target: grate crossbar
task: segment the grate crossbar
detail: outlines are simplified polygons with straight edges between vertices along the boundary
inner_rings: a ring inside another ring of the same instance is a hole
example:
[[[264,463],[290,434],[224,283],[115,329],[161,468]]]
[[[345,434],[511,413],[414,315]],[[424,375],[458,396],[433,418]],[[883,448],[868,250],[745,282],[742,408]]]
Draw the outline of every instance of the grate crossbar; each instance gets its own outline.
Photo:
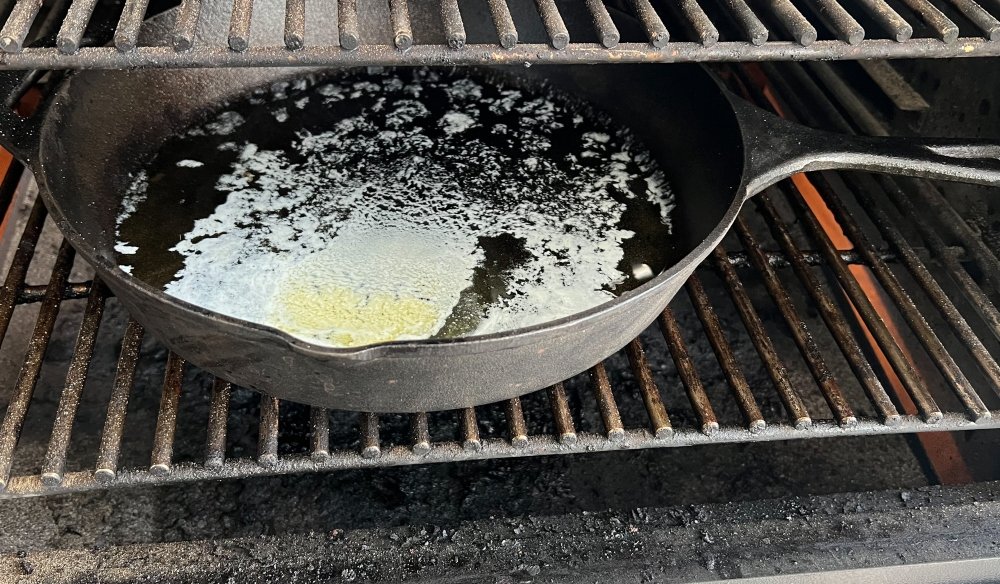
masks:
[[[436,64],[760,61],[985,56],[1000,56],[1000,20],[980,1],[960,0],[938,3],[927,0],[901,0],[904,11],[883,0],[817,0],[804,10],[790,0],[749,1],[745,0],[629,0],[622,2],[584,1],[591,30],[575,31],[563,13],[578,12],[574,0],[487,0],[482,9],[463,11],[457,0],[440,0],[439,29],[418,36],[410,17],[411,4],[406,0],[359,4],[358,0],[339,0],[330,5],[336,17],[336,33],[306,42],[306,31],[324,29],[302,0],[285,0],[282,29],[274,35],[254,32],[254,0],[237,0],[219,10],[212,6],[203,11],[202,0],[182,0],[167,47],[141,44],[138,34],[149,0],[126,0],[110,46],[86,46],[84,40],[97,0],[73,0],[50,46],[24,44],[42,5],[41,0],[18,0],[7,14],[0,14],[0,69],[66,69],[158,67],[194,67]],[[645,36],[625,42],[609,11],[609,5],[633,15]],[[533,12],[543,25],[541,37],[521,34],[511,14]],[[390,36],[380,43],[362,39],[360,23],[383,19]],[[228,31],[221,42],[198,40],[198,30],[213,30],[220,26]],[[488,25],[495,33],[490,41],[469,42],[467,30],[479,30]],[[873,25],[867,30],[858,19],[862,17]],[[220,24],[210,19],[228,19]]]

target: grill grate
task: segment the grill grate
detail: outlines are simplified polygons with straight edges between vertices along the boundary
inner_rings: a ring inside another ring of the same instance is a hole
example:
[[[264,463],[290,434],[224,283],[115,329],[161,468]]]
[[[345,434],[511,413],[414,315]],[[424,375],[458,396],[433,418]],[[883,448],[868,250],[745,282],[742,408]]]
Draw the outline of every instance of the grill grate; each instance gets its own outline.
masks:
[[[435,6],[433,22],[412,22],[406,0],[289,0],[274,9],[284,11],[283,30],[258,30],[254,25],[254,0],[235,0],[211,6],[216,0],[184,0],[170,29],[170,46],[145,45],[138,31],[150,0],[126,0],[109,46],[87,46],[101,43],[86,34],[97,0],[72,0],[57,33],[46,43],[24,46],[42,4],[39,0],[18,0],[0,13],[4,23],[0,35],[0,69],[24,69],[328,65],[469,64],[807,60],[975,56],[1000,55],[1000,19],[974,0],[901,0],[890,5],[883,0],[825,0],[797,5],[788,0],[684,0],[677,1],[641,0],[607,2],[637,17],[645,34],[638,38],[622,37],[602,0],[490,0],[480,3],[440,0]],[[359,22],[378,22],[387,32],[382,45],[361,37]],[[205,29],[221,32],[205,39]],[[258,12],[263,4],[278,0],[258,0]]]
[[[821,214],[804,202],[802,176],[769,189],[747,206],[731,233],[652,328],[615,356],[573,379],[520,399],[462,411],[408,416],[330,412],[255,395],[190,369],[183,360],[143,342],[142,326],[122,318],[108,340],[109,315],[120,310],[101,281],[69,281],[74,251],[64,243],[58,249],[47,286],[25,284],[46,219],[43,204],[33,203],[0,295],[0,328],[7,352],[13,339],[7,332],[16,310],[39,308],[0,430],[0,499],[131,485],[493,458],[859,435],[1000,428],[1000,370],[994,356],[1000,353],[1000,314],[990,299],[993,256],[952,213],[919,213],[912,197],[943,210],[949,204],[931,183],[860,174],[822,173],[809,177],[852,246],[832,240],[820,224]],[[834,68],[789,64],[764,68],[781,110],[808,123],[881,134],[887,130],[862,106]],[[78,447],[72,436],[82,397],[97,390],[87,374],[94,352],[107,342],[119,344],[116,374],[95,427],[102,428],[90,447]],[[86,298],[64,382],[52,382],[52,395],[34,396],[59,310]],[[750,68],[727,71],[735,84],[764,100]],[[151,413],[147,448],[142,428],[128,425],[136,399]],[[25,420],[32,402],[57,401],[52,415]],[[2,200],[11,200],[21,168],[17,164],[0,186]],[[17,445],[22,428],[41,430],[41,440]],[[164,373],[151,381],[142,360],[156,360]],[[903,224],[918,232],[923,248],[902,233]],[[963,246],[960,256],[944,242],[943,233]],[[125,450],[139,451],[138,462],[123,463]],[[193,401],[204,405],[197,415],[184,408]],[[699,353],[715,356],[709,369]],[[797,93],[783,92],[794,82]]]

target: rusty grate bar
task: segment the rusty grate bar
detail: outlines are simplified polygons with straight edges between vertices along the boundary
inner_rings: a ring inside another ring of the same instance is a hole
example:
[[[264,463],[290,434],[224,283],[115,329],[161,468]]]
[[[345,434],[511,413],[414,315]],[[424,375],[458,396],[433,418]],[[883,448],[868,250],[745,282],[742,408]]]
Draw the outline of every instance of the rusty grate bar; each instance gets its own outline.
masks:
[[[94,284],[94,290],[88,300],[74,353],[67,374],[65,387],[60,396],[59,404],[41,473],[43,483],[49,486],[58,485],[62,479],[74,421],[93,353],[97,335],[108,291],[98,279]]]
[[[221,379],[216,379],[213,385],[209,417],[204,463],[206,467],[215,468],[221,467],[225,460],[225,453],[231,384]]]
[[[104,428],[102,432],[95,472],[96,479],[102,482],[109,482],[115,478],[117,472],[129,397],[135,377],[135,373],[144,332],[143,327],[131,319],[126,326],[114,384],[107,410]]]
[[[669,2],[639,0],[617,3],[639,21],[646,38],[622,40],[603,0],[588,0],[583,4],[591,16],[598,43],[573,40],[562,13],[576,6],[570,0],[487,0],[483,8],[462,13],[457,0],[434,0],[440,4],[440,43],[416,43],[406,0],[392,0],[372,15],[358,12],[375,8],[355,0],[339,0],[331,5],[338,18],[337,40],[305,44],[305,31],[310,25],[304,0],[285,0],[284,30],[278,39],[263,41],[252,38],[253,0],[236,0],[224,10],[202,7],[203,0],[183,0],[171,35],[172,47],[146,46],[138,42],[138,30],[149,0],[127,0],[123,6],[112,47],[80,47],[81,39],[91,21],[95,0],[73,0],[52,45],[25,46],[25,40],[41,5],[41,0],[18,0],[0,31],[0,69],[49,69],[166,67],[302,66],[569,63],[751,61],[1000,56],[1000,22],[980,1],[949,0],[951,7],[965,18],[962,28],[929,0],[900,0],[902,11],[884,0],[816,0],[806,12],[790,0],[680,0]],[[385,44],[367,44],[360,36],[359,21],[384,17],[392,38]],[[512,12],[534,12],[544,25],[544,37],[523,39],[515,26]],[[202,19],[226,18],[229,32],[223,42],[195,42]],[[467,43],[466,27],[474,23],[485,18],[496,32],[495,42]],[[863,15],[874,25],[867,31],[856,18]]]

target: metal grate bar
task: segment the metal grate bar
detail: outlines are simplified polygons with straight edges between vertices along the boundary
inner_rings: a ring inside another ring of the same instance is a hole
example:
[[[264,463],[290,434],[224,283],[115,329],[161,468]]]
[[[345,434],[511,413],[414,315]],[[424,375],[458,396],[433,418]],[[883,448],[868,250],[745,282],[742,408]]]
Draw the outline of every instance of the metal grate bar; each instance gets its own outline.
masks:
[[[836,0],[816,0],[816,10],[820,20],[832,30],[838,38],[852,45],[856,45],[864,39],[865,31],[858,21]]]
[[[649,0],[631,0],[631,5],[643,26],[652,46],[658,48],[664,47],[668,42],[670,37],[669,32],[661,19],[652,6]],[[608,13],[605,8],[604,13]]]
[[[593,17],[593,24],[602,45],[606,48],[612,48],[618,45],[620,41],[620,34],[609,13],[603,1],[604,0],[586,0],[588,9]]]
[[[515,447],[506,440],[492,439],[484,441],[482,449],[478,451],[435,447],[428,455],[415,459],[409,447],[401,446],[389,447],[377,458],[362,458],[354,452],[338,451],[322,462],[315,462],[305,455],[283,456],[274,467],[257,466],[252,459],[229,459],[221,469],[208,473],[200,464],[178,463],[167,476],[157,476],[141,471],[121,471],[115,484],[122,487],[165,484],[212,479],[226,479],[414,464],[456,462],[475,460],[615,451],[667,447],[685,447],[701,445],[746,442],[747,434],[745,429],[726,428],[710,436],[697,432],[676,433],[670,440],[657,439],[646,430],[627,429],[622,442],[611,442],[603,434],[581,433],[577,443],[571,446],[560,443],[555,436],[530,436],[525,447]],[[974,424],[963,415],[948,413],[937,425],[929,425],[917,416],[903,416],[896,426],[889,428],[877,421],[863,420],[849,432],[837,424],[818,420],[806,433],[811,438],[842,437],[846,435],[863,436],[938,431],[958,431],[1000,428],[1000,410],[994,410],[992,419],[982,424]],[[83,491],[102,487],[89,472],[69,472],[60,487],[44,488],[37,476],[21,476],[12,478],[5,494],[10,497]],[[772,424],[754,436],[754,441],[790,440],[804,437],[804,432],[783,424]]]
[[[942,263],[948,271],[951,279],[957,283],[968,300],[977,311],[996,338],[1000,340],[1000,312],[957,259],[956,255],[943,241],[937,231],[919,217],[911,201],[895,182],[879,180],[880,185],[898,207],[903,210],[911,224],[915,226],[936,260]]]
[[[958,26],[939,9],[928,0],[902,0],[902,2],[921,18],[926,25],[935,30],[941,40],[947,43],[952,43],[956,41],[960,32]]]
[[[23,304],[41,302],[44,298],[46,286],[42,285],[24,285],[17,297],[16,304]],[[64,300],[85,298],[90,294],[91,284],[87,282],[75,283],[67,283],[64,293]]]
[[[971,0],[950,0],[951,3],[967,18],[984,33],[985,37],[991,41],[1000,40],[1000,20],[994,17],[975,1]]]
[[[79,47],[96,0],[75,0],[63,20],[55,43],[23,47],[41,0],[18,0],[0,33],[0,69],[50,69],[164,67],[447,65],[557,63],[758,61],[1000,56],[1000,21],[972,0],[951,0],[952,4],[982,31],[984,36],[959,38],[959,27],[929,0],[898,0],[911,10],[902,15],[887,0],[816,0],[805,13],[791,0],[712,0],[711,6],[697,0],[680,0],[658,4],[648,0],[621,2],[637,17],[646,34],[643,42],[623,42],[603,0],[584,0],[601,44],[572,41],[556,0],[532,0],[543,21],[545,36],[528,40],[520,38],[507,0],[488,0],[463,16],[457,0],[437,0],[444,42],[415,44],[409,12],[416,7],[405,0],[386,0],[392,40],[365,44],[361,38],[359,10],[374,10],[373,5],[359,4],[357,0],[337,0],[338,41],[305,45],[304,36],[308,18],[304,0],[285,0],[284,41],[250,41],[253,0],[235,0],[223,10],[212,4],[202,11],[203,0],[183,0],[171,35],[173,47],[139,45],[136,34],[149,0],[126,0],[115,38],[115,46]],[[194,46],[200,19],[228,18],[230,30],[225,42],[212,40]],[[466,20],[491,19],[499,41],[466,46]],[[918,18],[934,31],[936,38],[911,38]],[[737,38],[720,41],[719,22],[736,25]],[[853,15],[866,14],[878,25],[866,32]],[[673,26],[686,28],[691,41],[670,39]],[[818,40],[817,25],[833,30],[834,40]]]
[[[172,40],[173,47],[176,52],[182,52],[191,50],[194,45],[194,40],[199,19],[201,12],[201,4],[202,0],[183,0],[179,9]]]
[[[381,455],[379,423],[377,414],[371,413],[359,413],[361,440],[361,453],[362,457],[368,459],[375,458]]]
[[[463,450],[476,452],[480,451],[482,447],[475,408],[470,407],[462,410],[460,414],[460,439]]]
[[[702,46],[709,46],[718,42],[719,38],[719,31],[708,17],[700,5],[696,0],[679,0],[676,4],[671,4],[671,6],[676,6],[684,21],[685,25]]]
[[[809,46],[816,42],[818,38],[818,34],[815,28],[791,2],[790,0],[770,0],[774,10],[774,14],[786,32],[798,43],[803,46]]]
[[[253,0],[233,0],[228,41],[228,45],[231,50],[239,52],[245,51],[249,46],[249,40],[250,30],[253,12]]]
[[[488,0],[492,19],[495,27],[497,30],[499,45],[506,49],[510,49],[517,45],[518,41],[518,34],[511,13],[507,4],[506,0]]]
[[[410,429],[411,449],[413,453],[419,456],[427,454],[431,449],[431,440],[428,422],[428,417],[426,413],[422,413],[413,414],[410,418]]]
[[[283,40],[287,49],[294,51],[303,48],[305,41],[305,0],[286,0],[286,3]]]
[[[462,17],[457,0],[441,0],[441,17],[448,46],[452,49],[457,50],[463,48],[466,43],[466,33]]]
[[[144,330],[136,321],[130,319],[126,327],[111,396],[109,402],[104,427],[102,432],[95,472],[96,479],[102,482],[109,482],[116,477],[129,397],[134,381],[136,367],[139,357]]]
[[[706,435],[710,435],[716,432],[720,427],[709,398],[706,393],[693,361],[684,343],[679,326],[671,309],[667,308],[661,314],[658,321],[669,351],[676,365],[678,374],[686,390],[692,406],[700,422],[700,430]]]
[[[528,435],[526,423],[523,414],[522,404],[519,398],[512,398],[505,403],[506,407],[505,411],[507,422],[509,439],[512,446],[516,448],[522,448],[527,445]]]
[[[42,0],[18,0],[11,12],[0,33],[0,49],[8,53],[18,53],[23,50],[24,42],[33,23],[42,5]]]
[[[815,303],[824,321],[858,379],[888,426],[898,423],[900,416],[887,392],[852,334],[850,325],[843,314],[837,308],[833,297],[823,289],[818,281],[809,271],[805,264],[792,255],[794,270]],[[795,250],[793,240],[766,193],[757,196],[756,200],[759,207],[764,213],[779,244],[787,251]]]
[[[854,221],[853,216],[840,202],[837,196],[825,196],[826,201],[846,235],[869,261],[870,268],[913,331],[918,340],[928,353],[969,412],[970,418],[976,421],[989,416],[989,411],[959,367],[897,279],[887,266],[871,253],[873,246]],[[821,174],[815,178],[815,184],[821,186],[826,193],[832,192],[832,188]]]
[[[231,395],[231,384],[217,377],[213,384],[209,413],[208,426],[205,454],[205,466],[211,468],[218,468],[224,463],[226,450],[227,426],[229,411],[229,403]]]
[[[619,442],[624,439],[624,429],[618,408],[613,395],[609,378],[603,363],[599,363],[590,370],[591,381],[593,385],[600,413],[607,437],[611,442]]]
[[[313,461],[321,461],[329,457],[330,453],[330,437],[329,414],[328,410],[324,408],[312,407],[310,410],[310,456]]]
[[[56,38],[56,45],[60,51],[69,54],[75,53],[78,49],[97,2],[97,0],[73,0],[64,19]],[[127,2],[124,11],[128,12],[131,2]]]
[[[807,428],[813,423],[801,397],[791,384],[787,371],[778,354],[734,268],[725,260],[725,250],[721,246],[714,249],[713,256],[715,265],[722,275],[728,291],[753,342],[766,367],[771,378],[789,414],[792,423],[798,428]],[[842,424],[846,418],[855,422],[853,414],[848,409],[848,415],[840,417]]]
[[[338,17],[339,37],[340,47],[349,51],[353,51],[359,47],[360,43],[360,36],[356,0],[338,0]],[[442,5],[443,7],[448,0],[443,0]]]
[[[548,395],[553,413],[553,417],[555,422],[556,434],[560,443],[565,444],[574,444],[577,440],[577,436],[564,387],[562,383],[558,383],[548,389]]]
[[[164,378],[161,398],[154,436],[150,467],[150,472],[157,475],[164,475],[170,472],[171,468],[179,402],[181,392],[185,366],[185,361],[171,352],[168,357]]]
[[[61,392],[57,411],[41,472],[42,483],[48,486],[57,485],[62,481],[71,434],[80,399],[87,376],[107,296],[107,290],[99,280],[95,280],[93,291],[88,300],[73,356],[67,372],[65,388]]]
[[[149,0],[126,0],[123,10],[114,35],[114,44],[119,51],[126,52],[134,50],[138,44],[139,32],[148,7]],[[60,43],[60,48],[69,53],[75,52],[76,49],[68,51]],[[76,41],[78,47],[79,36]]]
[[[745,419],[748,429],[752,432],[759,432],[767,426],[747,381],[723,332],[724,331],[698,275],[693,275],[686,284],[687,290],[696,311],[705,329],[706,335],[717,357]]]
[[[411,47],[413,43],[413,38],[408,7],[407,0],[389,0],[390,16],[391,24],[393,32],[393,42],[397,49],[405,51]]]
[[[35,201],[21,236],[2,288],[0,288],[0,343],[5,339],[15,306],[15,302],[25,284],[25,278],[47,215],[44,205],[39,199]],[[47,286],[43,296],[47,293]]]
[[[902,262],[918,282],[958,336],[969,348],[971,353],[992,383],[995,389],[1000,387],[1000,365],[990,356],[988,351],[948,295],[940,286],[906,240],[881,209],[874,206],[875,202],[865,190],[856,188],[853,192],[866,207],[871,217],[892,246],[899,251]]]
[[[62,293],[76,253],[64,240],[59,250],[50,280],[49,289],[38,313],[35,326],[24,357],[24,364],[19,375],[0,427],[0,492],[4,489],[10,476],[14,453],[38,378],[62,299]]]
[[[747,39],[754,45],[759,46],[764,44],[768,40],[769,32],[766,26],[757,16],[747,3],[746,0],[724,0],[726,6],[731,13],[733,18],[743,32]]]
[[[890,37],[899,42],[903,42],[912,37],[913,29],[911,25],[907,22],[883,0],[857,0],[858,4],[865,9],[880,26],[890,34]]]
[[[427,44],[416,44],[404,53],[391,46],[366,45],[365,51],[343,50],[328,46],[310,46],[294,51],[281,47],[251,47],[242,52],[235,52],[227,47],[200,46],[191,50],[191,37],[183,29],[175,34],[175,50],[160,46],[141,47],[136,51],[123,53],[112,47],[86,47],[71,56],[49,47],[27,48],[16,56],[7,54],[0,59],[0,70],[23,69],[106,69],[174,67],[330,66],[407,66],[547,64],[730,62],[737,58],[744,62],[765,61],[788,61],[923,58],[961,58],[1000,56],[1000,38],[997,42],[965,37],[956,43],[946,44],[937,39],[912,39],[904,43],[886,39],[868,39],[856,46],[837,40],[824,40],[804,45],[777,40],[757,46],[742,41],[720,42],[706,46],[700,43],[672,42],[661,50],[649,50],[649,43],[621,43],[611,49],[587,43],[572,44],[560,52],[547,45],[521,43],[511,49],[479,45],[465,49]],[[461,38],[455,28],[452,42],[457,44]]]
[[[631,367],[636,376],[639,388],[642,395],[646,411],[649,417],[653,434],[658,438],[667,438],[673,434],[673,429],[661,397],[660,392],[654,381],[643,347],[639,339],[633,339],[626,348]]]
[[[554,0],[535,0],[536,6],[542,19],[543,24],[549,37],[551,46],[558,51],[564,49],[568,46],[570,38],[568,30],[556,5]]]
[[[278,457],[279,413],[280,404],[278,399],[267,395],[261,395],[260,408],[260,422],[258,436],[257,463],[263,466],[272,466],[277,463]]]
[[[813,335],[809,331],[805,322],[801,319],[787,290],[781,283],[774,269],[768,262],[761,251],[760,243],[753,235],[742,218],[738,218],[735,226],[735,230],[761,276],[768,291],[782,315],[795,342],[804,358],[828,405],[840,424],[846,426],[853,425],[856,421],[853,411],[843,394],[836,379],[831,373]],[[885,395],[884,404],[888,409],[884,414],[899,419],[887,395]],[[861,362],[865,361],[858,350],[856,358]],[[830,310],[830,304],[819,308]],[[805,282],[807,287],[816,283]],[[873,371],[870,378],[875,379]]]
[[[836,259],[834,245],[813,214],[804,204],[799,204],[798,196],[784,189],[790,200],[795,202],[800,216],[804,221],[812,238],[818,243],[830,262],[837,280],[855,308],[862,316],[867,327],[892,364],[895,371],[926,420],[930,423],[940,420],[942,413],[913,364],[903,352],[869,298],[847,266]]]
[[[940,213],[933,215],[934,219],[951,228],[951,235],[956,236],[963,245],[963,250],[980,266],[983,278],[996,289],[1000,290],[996,281],[1000,276],[1000,272],[989,272],[995,267],[1000,271],[1000,262],[984,244],[976,238],[967,225],[959,219],[960,225],[946,216],[947,211],[953,211],[937,189],[923,182],[917,182],[915,191],[924,197],[920,200],[915,201],[898,190],[890,191],[894,203],[904,211],[907,219],[917,228],[936,256],[947,265],[961,266],[955,259],[955,250],[944,244],[937,229],[927,222],[927,208]],[[970,292],[970,297],[993,324],[1000,318],[995,307],[981,291],[981,288],[970,279],[966,270],[964,268],[953,272],[953,276],[972,283],[965,288]],[[918,205],[927,205],[923,211],[918,210]]]

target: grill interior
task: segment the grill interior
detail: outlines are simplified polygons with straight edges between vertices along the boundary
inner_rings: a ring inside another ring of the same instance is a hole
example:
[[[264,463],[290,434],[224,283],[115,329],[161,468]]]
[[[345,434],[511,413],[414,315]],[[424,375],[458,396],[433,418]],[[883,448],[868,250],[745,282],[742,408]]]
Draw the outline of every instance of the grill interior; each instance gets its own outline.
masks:
[[[734,230],[655,325],[618,354],[558,386],[509,402],[461,411],[400,416],[327,411],[260,396],[201,373],[144,336],[84,265],[74,265],[74,251],[46,224],[43,205],[30,202],[30,189],[16,190],[18,172],[10,172],[2,194],[30,206],[16,243],[9,235],[10,268],[0,295],[0,328],[6,334],[0,357],[10,363],[6,414],[0,430],[0,480],[5,498],[145,484],[479,459],[841,436],[965,430],[1000,427],[1000,369],[992,355],[1000,354],[1000,316],[995,307],[998,259],[953,209],[935,183],[855,173],[821,173],[779,184],[747,205]],[[876,134],[888,132],[878,107],[853,89],[850,69],[815,63],[721,68],[734,89],[811,125]],[[885,65],[867,80],[877,86],[895,72]],[[832,217],[842,229],[842,241],[826,234]],[[899,110],[898,95],[880,95],[890,110]],[[814,189],[828,207],[816,206]]]
[[[657,581],[769,576],[779,581],[857,581],[879,577],[910,581],[992,581],[997,573],[999,434],[1000,391],[1000,211],[993,189],[855,173],[816,173],[781,183],[747,204],[735,228],[658,321],[621,352],[557,386],[507,402],[460,411],[407,415],[327,411],[273,399],[218,380],[173,356],[129,317],[50,223],[22,166],[13,161],[0,183],[0,206],[8,210],[0,240],[0,413],[0,575],[44,581],[477,581]],[[185,0],[168,46],[149,46],[137,32],[143,17],[173,6],[177,0],[10,0],[0,3],[0,69],[36,68],[21,87],[55,77],[44,69],[166,66],[447,64],[726,61],[712,66],[738,94],[811,126],[861,134],[998,136],[1000,84],[994,81],[993,60],[828,63],[827,59],[994,56],[1000,46],[1000,5],[994,0],[584,0],[436,0],[433,22],[407,22],[405,0],[286,0],[283,25],[260,34],[262,0]],[[639,15],[646,33],[632,37],[609,24],[604,7]],[[355,15],[381,22],[385,40],[357,38]]]
[[[677,2],[633,0],[608,3],[636,16],[642,24],[642,35],[629,35],[618,30],[603,0],[444,0],[428,21],[412,22],[406,0],[285,0],[282,30],[263,30],[254,19],[254,0],[184,0],[171,30],[169,47],[145,45],[139,30],[150,0],[127,0],[110,14],[114,26],[92,25],[95,0],[55,1],[42,24],[36,21],[42,3],[35,0],[7,1],[0,14],[5,23],[0,31],[0,68],[121,68],[141,66],[184,66],[433,64],[642,62],[854,59],[880,57],[962,57],[1000,54],[1000,26],[994,4],[969,0],[828,0],[798,4],[787,0],[684,0]],[[359,19],[377,18],[385,35],[376,42],[359,34]],[[58,33],[31,47],[24,43],[35,26],[48,26]],[[210,29],[223,31],[205,42],[199,35]],[[279,0],[257,0],[257,7]]]

